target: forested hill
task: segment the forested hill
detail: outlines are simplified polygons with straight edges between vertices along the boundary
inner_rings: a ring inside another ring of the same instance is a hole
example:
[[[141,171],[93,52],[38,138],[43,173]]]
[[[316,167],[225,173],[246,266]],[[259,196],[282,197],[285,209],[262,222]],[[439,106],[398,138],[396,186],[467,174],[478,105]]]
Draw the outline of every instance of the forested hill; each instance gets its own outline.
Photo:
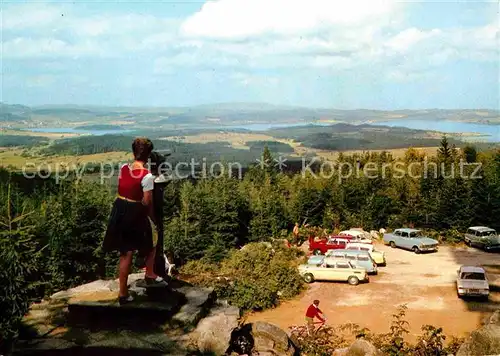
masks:
[[[0,121],[13,122],[24,120],[38,125],[48,122],[64,122],[68,123],[85,121],[89,124],[101,124],[118,119],[144,125],[152,124],[161,125],[201,125],[206,126],[239,124],[251,122],[296,123],[306,124],[321,121],[354,122],[358,123],[384,121],[395,119],[440,120],[479,122],[494,124],[500,124],[500,112],[496,110],[485,109],[443,110],[436,109],[420,110],[395,110],[391,111],[359,109],[353,110],[343,110],[327,108],[313,108],[275,105],[263,103],[225,103],[187,107],[118,107],[66,105],[62,106],[49,105],[32,107],[2,103],[0,107]]]

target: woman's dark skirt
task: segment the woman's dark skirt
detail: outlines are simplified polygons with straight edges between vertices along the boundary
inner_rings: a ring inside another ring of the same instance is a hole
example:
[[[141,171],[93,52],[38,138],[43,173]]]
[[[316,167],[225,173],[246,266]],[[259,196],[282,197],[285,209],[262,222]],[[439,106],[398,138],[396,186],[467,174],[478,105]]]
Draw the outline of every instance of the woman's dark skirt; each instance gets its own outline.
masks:
[[[118,251],[123,254],[129,251],[139,251],[139,254],[146,255],[153,247],[152,230],[147,213],[146,207],[140,202],[132,202],[117,197],[113,205],[103,243],[103,250],[106,252]]]

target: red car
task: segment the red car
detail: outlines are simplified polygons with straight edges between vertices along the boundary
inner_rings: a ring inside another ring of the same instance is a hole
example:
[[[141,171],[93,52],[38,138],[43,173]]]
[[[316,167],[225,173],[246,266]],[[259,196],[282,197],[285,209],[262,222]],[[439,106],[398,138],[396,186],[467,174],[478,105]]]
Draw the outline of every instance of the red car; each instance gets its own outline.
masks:
[[[351,236],[329,236],[328,239],[324,238],[318,241],[315,241],[314,237],[309,237],[309,250],[313,252],[314,255],[326,254],[327,250],[338,249],[345,249],[348,242],[354,238]]]

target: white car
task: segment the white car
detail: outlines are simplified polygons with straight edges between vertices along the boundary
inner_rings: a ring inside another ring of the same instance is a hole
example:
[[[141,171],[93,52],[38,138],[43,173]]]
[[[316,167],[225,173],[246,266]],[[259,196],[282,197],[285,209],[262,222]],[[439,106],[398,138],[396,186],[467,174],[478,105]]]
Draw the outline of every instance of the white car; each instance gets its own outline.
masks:
[[[465,297],[469,296],[474,297],[482,297],[487,299],[489,295],[489,284],[485,270],[481,267],[473,266],[461,266],[459,270],[457,270],[457,279],[456,281],[457,293],[459,297]]]
[[[337,236],[341,237],[342,236],[350,236],[354,237],[354,242],[369,244],[372,244],[373,242],[370,234],[364,231],[354,230],[353,229],[349,230],[341,231]]]

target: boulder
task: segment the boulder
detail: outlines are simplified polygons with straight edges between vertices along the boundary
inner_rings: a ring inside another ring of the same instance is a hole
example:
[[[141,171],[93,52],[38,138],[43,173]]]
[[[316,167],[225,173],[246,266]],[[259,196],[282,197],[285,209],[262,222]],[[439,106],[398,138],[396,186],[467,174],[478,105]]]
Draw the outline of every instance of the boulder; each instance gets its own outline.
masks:
[[[337,349],[333,352],[332,356],[346,356],[348,351],[348,348],[340,348],[342,349]]]
[[[243,325],[243,326],[234,330],[231,335],[231,345],[227,352],[236,352],[239,354],[252,352],[252,354],[265,355],[269,356],[274,355],[292,356],[297,354],[295,347],[288,337],[287,333],[274,324],[258,321],[257,322]]]
[[[362,339],[358,339],[348,348],[345,354],[347,356],[382,356],[383,354],[381,351],[377,350],[377,349],[374,345],[367,341]]]
[[[192,337],[196,342],[198,349],[202,352],[211,352],[220,355],[225,354],[230,344],[231,334],[234,329],[238,327],[238,321],[240,317],[240,312],[239,308],[219,303],[216,307],[212,309],[208,316],[201,320],[194,331]]]
[[[173,316],[172,321],[179,326],[184,326],[186,330],[196,326],[199,321],[205,316],[206,316],[216,300],[216,295],[213,288],[205,288],[189,286],[185,286],[176,289],[176,291],[184,295],[186,299],[186,303],[181,308],[178,313]]]
[[[465,356],[500,355],[500,309],[491,316],[486,325],[477,330],[473,331],[470,336],[459,349],[457,356]]]
[[[286,352],[290,350],[290,341],[287,334],[282,329],[275,325],[270,323],[258,321],[252,324],[252,335],[254,339],[254,347],[259,353],[264,352],[278,351],[283,352],[279,354],[289,354]]]

